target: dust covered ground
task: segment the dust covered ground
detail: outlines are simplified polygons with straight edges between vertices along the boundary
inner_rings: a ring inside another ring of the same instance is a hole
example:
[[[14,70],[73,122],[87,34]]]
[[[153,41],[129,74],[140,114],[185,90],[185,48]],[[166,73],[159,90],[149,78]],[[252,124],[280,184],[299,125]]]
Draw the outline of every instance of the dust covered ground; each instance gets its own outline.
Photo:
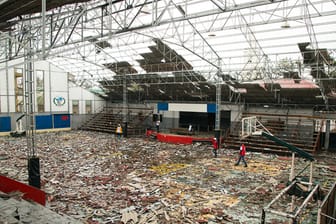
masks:
[[[60,214],[65,214],[85,223],[259,223],[263,206],[267,205],[286,185],[288,181],[291,163],[291,158],[274,155],[248,152],[247,157],[248,167],[234,165],[239,153],[232,149],[220,149],[218,157],[214,158],[211,152],[211,146],[198,144],[194,145],[178,145],[162,143],[146,138],[135,138],[117,139],[114,135],[102,133],[77,131],[37,134],[35,140],[36,152],[40,159],[41,183],[41,189],[47,193],[47,207]],[[28,183],[26,138],[0,137],[0,158],[1,174],[26,183]],[[314,182],[319,184],[324,191],[328,190],[335,181],[335,154],[317,154],[317,161],[314,167]],[[303,223],[315,223],[317,201],[311,201],[299,220]],[[288,211],[291,202],[290,197],[285,195],[283,199],[272,208],[282,211]],[[276,216],[267,215],[267,223],[288,223],[289,220]],[[297,158],[295,162],[298,171],[307,165],[305,161]],[[299,203],[302,199],[298,198],[295,202]]]

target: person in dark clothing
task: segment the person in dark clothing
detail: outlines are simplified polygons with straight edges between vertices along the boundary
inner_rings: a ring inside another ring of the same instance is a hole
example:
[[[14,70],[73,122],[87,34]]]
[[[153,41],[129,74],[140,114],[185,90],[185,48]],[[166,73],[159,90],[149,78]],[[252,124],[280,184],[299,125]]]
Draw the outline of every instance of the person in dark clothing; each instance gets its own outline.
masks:
[[[160,120],[158,120],[157,119],[156,124],[157,133],[159,133],[160,124]]]

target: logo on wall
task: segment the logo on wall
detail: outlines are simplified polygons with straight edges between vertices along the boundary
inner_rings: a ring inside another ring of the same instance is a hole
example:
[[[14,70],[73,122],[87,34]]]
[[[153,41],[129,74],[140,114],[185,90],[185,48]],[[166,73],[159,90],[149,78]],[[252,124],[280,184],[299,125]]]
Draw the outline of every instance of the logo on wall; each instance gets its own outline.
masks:
[[[63,106],[65,103],[65,98],[61,96],[58,96],[53,98],[53,103],[57,106]]]
[[[67,115],[63,115],[62,117],[61,115],[61,120],[64,121],[65,121],[69,120],[69,116]]]

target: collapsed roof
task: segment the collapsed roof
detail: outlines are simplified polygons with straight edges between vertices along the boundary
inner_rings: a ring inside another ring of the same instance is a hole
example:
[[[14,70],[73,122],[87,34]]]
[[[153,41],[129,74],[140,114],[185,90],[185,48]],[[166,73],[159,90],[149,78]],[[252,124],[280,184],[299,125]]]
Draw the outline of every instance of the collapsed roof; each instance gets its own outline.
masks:
[[[207,79],[201,72],[194,71],[191,65],[181,56],[160,40],[153,40],[156,44],[149,47],[151,52],[141,55],[145,58],[140,61],[141,67],[146,70],[146,74],[138,74],[136,70],[127,62],[123,62],[110,65],[104,65],[118,74],[111,79],[105,79],[99,82],[107,91],[109,98],[113,101],[123,101],[124,93],[123,89],[125,84],[127,88],[127,98],[128,102],[160,101],[199,101],[203,102],[216,101],[216,85],[218,82],[221,86],[221,100],[228,102],[241,102],[253,104],[257,103],[262,104],[300,105],[304,106],[321,105],[325,104],[325,96],[332,105],[336,102],[336,98],[334,93],[336,89],[336,82],[329,79],[320,83],[320,85],[324,85],[324,89],[326,96],[321,93],[320,86],[316,84],[312,81],[301,79],[296,71],[283,72],[283,78],[274,80],[258,80],[246,82],[240,82],[229,75],[219,74],[216,79],[212,80]],[[315,51],[311,49],[302,48],[303,45],[308,46],[308,44],[298,44],[305,57],[304,64],[312,67],[311,72],[311,76],[316,78],[315,64],[318,59],[314,55],[318,52],[326,58],[330,64],[331,58],[325,49]],[[325,64],[322,60],[319,64],[320,70],[324,69]],[[323,72],[324,78],[328,75]],[[306,56],[304,52],[310,52]]]
[[[293,79],[297,83],[307,80],[316,84],[320,90],[311,94],[313,88],[309,88],[301,94],[306,97],[308,102],[330,103],[335,94],[335,63],[333,58],[336,51],[335,31],[336,15],[336,3],[330,0],[290,1],[282,0],[267,1],[259,0],[197,1],[188,0],[158,1],[139,0],[134,1],[108,0],[104,1],[94,0],[54,0],[46,1],[46,13],[41,12],[42,2],[35,0],[29,1],[0,0],[0,69],[5,68],[5,61],[33,54],[35,60],[43,58],[67,71],[75,76],[74,81],[89,87],[99,85],[112,93],[115,87],[113,83],[119,80],[119,76],[132,77],[133,81],[127,84],[129,90],[138,89],[137,100],[143,84],[135,82],[134,75],[138,81],[150,75],[152,80],[150,85],[157,85],[156,96],[162,96],[162,99],[209,100],[215,98],[215,92],[209,90],[218,82],[222,83],[222,99],[237,99],[236,95],[240,95],[240,99],[250,103],[263,101],[290,102],[300,102],[300,100],[289,100],[296,97],[282,93],[279,98],[278,87],[267,91],[251,81],[258,81],[272,86],[283,78]],[[159,83],[163,76],[189,77],[182,84],[186,89],[180,89],[172,84],[164,88],[158,88],[168,84]],[[311,95],[314,99],[308,100]]]

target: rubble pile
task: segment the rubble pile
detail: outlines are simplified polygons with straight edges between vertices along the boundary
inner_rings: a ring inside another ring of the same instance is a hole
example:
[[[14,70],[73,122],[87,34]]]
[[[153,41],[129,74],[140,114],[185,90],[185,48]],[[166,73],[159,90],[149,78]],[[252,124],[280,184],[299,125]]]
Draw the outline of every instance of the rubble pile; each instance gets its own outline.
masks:
[[[50,223],[59,224],[69,223],[74,224],[80,224],[81,222],[63,214],[61,215],[51,211],[45,207],[39,204],[34,202],[28,201],[22,199],[22,193],[17,192],[13,192],[10,194],[6,194],[0,191],[0,223],[7,224],[35,223],[38,224]]]
[[[84,223],[256,223],[260,222],[261,209],[273,199],[287,184],[291,162],[290,158],[277,156],[272,154],[248,153],[247,157],[248,167],[234,166],[239,152],[229,149],[220,149],[219,156],[215,159],[211,152],[211,146],[198,144],[193,146],[161,143],[152,139],[140,138],[132,138],[116,139],[114,135],[103,133],[76,131],[57,133],[36,134],[36,152],[40,159],[41,181],[41,189],[47,193],[47,207],[58,213],[68,215]],[[26,138],[2,137],[0,141],[0,158],[1,174],[26,183],[28,183]],[[314,181],[318,182],[322,187],[327,188],[331,186],[335,180],[334,159],[325,160],[321,157],[315,167]],[[296,158],[297,169],[304,167],[306,162]],[[282,223],[278,216],[273,218],[278,223]]]

